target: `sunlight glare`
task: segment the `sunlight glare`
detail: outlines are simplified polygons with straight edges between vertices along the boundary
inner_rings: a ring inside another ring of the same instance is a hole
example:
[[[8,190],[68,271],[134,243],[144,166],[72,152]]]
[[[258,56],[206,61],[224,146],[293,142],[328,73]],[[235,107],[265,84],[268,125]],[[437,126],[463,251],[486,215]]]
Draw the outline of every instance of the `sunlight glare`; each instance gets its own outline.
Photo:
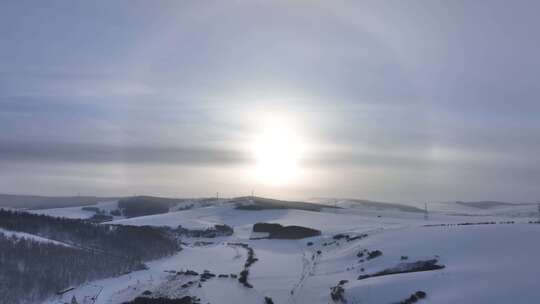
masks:
[[[255,141],[254,147],[256,160],[256,176],[259,182],[271,185],[282,185],[289,184],[295,180],[299,174],[299,162],[302,156],[303,148],[301,141],[294,129],[282,120],[271,120],[266,123],[264,128]]]

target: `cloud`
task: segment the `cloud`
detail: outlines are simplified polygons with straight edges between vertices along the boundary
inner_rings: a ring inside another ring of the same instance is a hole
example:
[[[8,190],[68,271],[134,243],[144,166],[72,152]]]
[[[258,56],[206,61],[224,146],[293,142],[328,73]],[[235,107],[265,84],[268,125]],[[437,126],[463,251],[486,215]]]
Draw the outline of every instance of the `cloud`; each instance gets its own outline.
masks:
[[[85,144],[42,142],[23,143],[11,142],[0,142],[0,160],[7,163],[16,162],[73,163],[120,164],[145,164],[149,163],[206,166],[224,166],[232,164],[245,163],[250,160],[243,151],[216,147],[198,147],[194,145],[187,147],[170,147],[130,146],[119,146],[96,144]]]
[[[365,181],[364,175],[382,177],[370,186],[387,194],[407,185],[423,192],[422,172],[436,172],[445,179],[447,194],[473,170],[478,181],[515,188],[538,181],[540,142],[539,101],[540,44],[533,30],[539,27],[537,3],[498,1],[414,1],[401,2],[293,2],[289,1],[216,3],[128,3],[119,0],[104,13],[101,4],[61,2],[39,6],[18,2],[7,3],[0,12],[0,67],[0,163],[89,165],[128,164],[133,167],[159,163],[209,167],[249,163],[251,157],[242,150],[252,137],[263,115],[286,111],[314,148],[304,164],[349,181],[346,188],[338,178],[325,184],[331,196],[332,189],[360,195],[356,185]],[[191,174],[201,176],[200,187],[205,186],[202,169]],[[468,186],[456,192],[473,193]],[[502,193],[505,187],[493,190]]]

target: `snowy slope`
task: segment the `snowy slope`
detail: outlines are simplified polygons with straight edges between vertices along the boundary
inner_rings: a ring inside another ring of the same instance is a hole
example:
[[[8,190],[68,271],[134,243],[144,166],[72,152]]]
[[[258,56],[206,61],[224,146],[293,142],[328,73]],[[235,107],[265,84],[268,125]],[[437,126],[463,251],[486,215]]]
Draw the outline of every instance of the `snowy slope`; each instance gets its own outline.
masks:
[[[82,210],[83,206],[77,206],[75,207],[54,208],[50,209],[28,210],[25,211],[37,214],[41,214],[50,216],[70,218],[77,219],[87,219],[92,217],[96,212],[90,211]],[[105,201],[93,205],[85,206],[84,207],[95,207],[107,211],[117,209],[117,201]]]
[[[32,240],[38,242],[49,243],[70,247],[72,246],[61,242],[60,242],[35,235],[23,232],[7,230],[2,228],[0,228],[0,233],[9,238],[14,237],[18,239],[27,239]]]
[[[419,289],[428,294],[420,303],[529,303],[533,299],[540,265],[536,260],[540,253],[540,246],[537,240],[540,233],[540,225],[529,223],[536,215],[532,206],[498,206],[484,210],[451,203],[431,204],[427,221],[423,213],[393,206],[386,208],[375,208],[370,204],[343,202],[340,209],[324,209],[320,212],[290,209],[250,211],[235,209],[232,204],[202,205],[190,209],[163,214],[116,220],[112,224],[165,226],[195,229],[207,228],[217,224],[226,224],[235,228],[232,236],[213,239],[186,238],[183,250],[173,256],[148,263],[149,269],[86,284],[63,296],[64,301],[74,295],[79,299],[90,298],[97,295],[97,304],[115,304],[130,300],[147,290],[156,296],[178,297],[191,294],[200,298],[202,303],[263,303],[265,297],[271,297],[275,303],[332,303],[329,290],[341,280],[348,280],[343,286],[348,303],[397,303]],[[253,223],[265,222],[304,226],[322,230],[321,236],[300,240],[251,239]],[[166,271],[194,270],[198,272],[209,270],[215,274],[239,274],[247,257],[246,248],[229,244],[238,242],[247,244],[253,249],[258,260],[250,267],[249,281],[255,288],[246,288],[233,278],[212,278],[198,286],[198,278],[173,275]],[[389,275],[357,280],[359,275],[375,273],[404,263],[436,258],[446,268],[432,271]],[[356,255],[363,250],[380,250],[383,255],[367,261]],[[344,232],[352,237],[364,234],[369,236],[348,242],[344,239],[336,240],[332,236]],[[487,225],[457,225],[464,223],[481,223],[489,221],[496,223]],[[180,287],[190,281],[196,282],[185,288]],[[46,304],[56,303],[59,299],[52,298]]]
[[[533,241],[540,234],[540,225],[524,224],[509,225],[446,227],[421,227],[388,231],[367,239],[352,252],[356,253],[361,248],[378,249],[383,252],[383,256],[363,264],[366,273],[377,271],[400,263],[400,255],[407,255],[410,260],[431,258],[439,255],[442,264],[446,265],[445,269],[436,271],[386,276],[366,279],[359,281],[354,279],[362,272],[357,269],[329,275],[324,275],[340,268],[340,263],[355,261],[354,256],[348,255],[350,249],[335,250],[322,258],[313,280],[308,281],[300,298],[300,303],[323,303],[327,297],[310,292],[344,279],[349,279],[351,283],[345,284],[347,298],[360,303],[393,303],[405,298],[410,294],[418,290],[426,291],[428,296],[424,303],[528,303],[535,298],[535,287],[540,269],[536,258],[540,253],[540,244]],[[341,270],[346,265],[342,263]]]

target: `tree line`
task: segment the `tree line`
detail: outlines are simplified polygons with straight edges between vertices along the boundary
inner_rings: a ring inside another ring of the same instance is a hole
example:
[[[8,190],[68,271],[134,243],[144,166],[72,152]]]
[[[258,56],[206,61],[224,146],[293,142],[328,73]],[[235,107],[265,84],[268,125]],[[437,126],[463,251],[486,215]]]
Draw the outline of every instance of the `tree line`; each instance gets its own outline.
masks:
[[[178,241],[165,230],[155,227],[142,227],[98,224],[78,219],[67,219],[0,209],[0,227],[8,230],[28,233],[68,244],[68,246],[14,236],[8,237],[0,232],[0,298],[8,303],[31,303],[45,298],[66,287],[78,285],[87,281],[118,275],[144,267],[143,262],[172,254],[180,249]]]

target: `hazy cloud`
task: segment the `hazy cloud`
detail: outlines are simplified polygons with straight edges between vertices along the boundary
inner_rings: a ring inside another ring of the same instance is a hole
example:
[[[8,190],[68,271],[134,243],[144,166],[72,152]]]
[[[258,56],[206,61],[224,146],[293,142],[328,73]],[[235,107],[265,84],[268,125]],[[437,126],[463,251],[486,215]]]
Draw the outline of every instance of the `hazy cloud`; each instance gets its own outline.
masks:
[[[91,163],[104,164],[111,163],[124,164],[151,163],[185,165],[200,165],[204,166],[215,165],[220,166],[247,162],[248,158],[243,152],[230,149],[192,146],[186,147],[155,147],[133,146],[118,146],[106,145],[45,142],[39,143],[34,142],[30,143],[0,142],[0,161],[5,162],[48,162]]]
[[[149,184],[161,193],[174,192],[174,187],[151,178],[189,174],[181,169],[168,169],[167,165],[190,166],[189,175],[200,177],[187,188],[205,188],[204,176],[218,186],[220,178],[228,181],[227,188],[242,189],[251,182],[233,178],[251,169],[252,157],[249,147],[264,114],[289,117],[310,148],[302,162],[310,179],[292,189],[265,188],[269,194],[313,196],[374,196],[379,199],[400,199],[403,192],[410,199],[456,194],[461,199],[483,196],[497,199],[511,192],[520,200],[536,200],[539,194],[533,185],[539,183],[540,112],[540,41],[537,37],[540,7],[537,1],[413,1],[401,2],[381,1],[241,2],[190,3],[184,2],[109,1],[32,3],[24,1],[9,1],[0,3],[0,157],[0,191],[31,191],[22,183],[36,173],[35,185],[46,185],[51,189],[74,189],[85,183],[93,183],[92,190],[114,194],[118,172],[94,171],[95,177],[76,179],[77,167],[129,166],[133,171],[149,165],[164,166],[159,171],[147,170]],[[127,178],[119,189],[130,189]]]

